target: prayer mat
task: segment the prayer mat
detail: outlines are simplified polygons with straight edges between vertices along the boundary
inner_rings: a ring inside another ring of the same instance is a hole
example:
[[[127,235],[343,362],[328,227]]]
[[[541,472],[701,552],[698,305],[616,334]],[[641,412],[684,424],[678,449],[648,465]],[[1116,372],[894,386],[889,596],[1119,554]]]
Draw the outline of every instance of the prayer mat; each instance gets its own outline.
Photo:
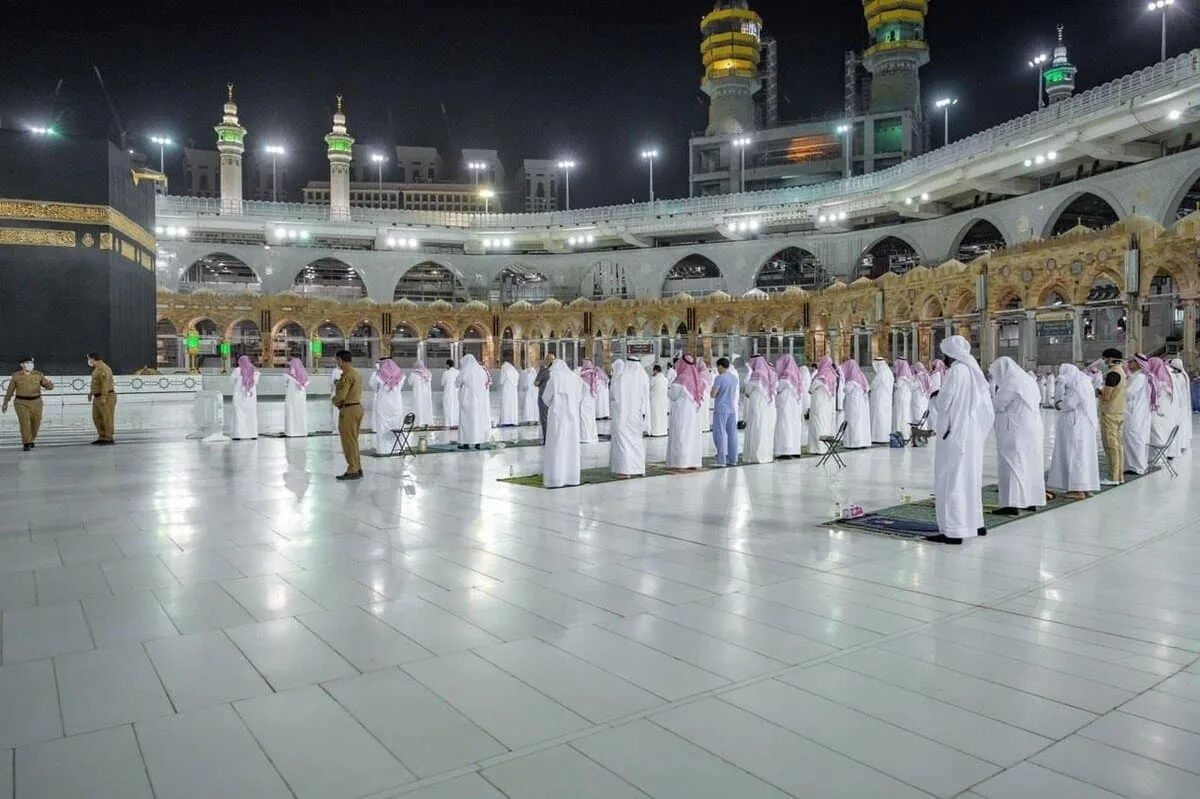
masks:
[[[412,442],[414,454],[418,456],[424,455],[463,452],[497,451],[509,448],[538,447],[543,446],[540,438],[487,442],[481,445],[478,450],[472,445],[468,450],[460,450],[457,442],[429,442],[425,451],[421,451],[416,448],[416,441]],[[362,452],[364,456],[381,458],[394,457],[389,453],[378,454],[371,450]]]
[[[334,431],[315,431],[307,434],[307,437],[329,437],[337,435]],[[259,437],[266,438],[277,438],[279,439],[290,438],[282,432],[273,432],[269,433],[260,433]],[[292,437],[295,438],[304,438],[302,437]]]

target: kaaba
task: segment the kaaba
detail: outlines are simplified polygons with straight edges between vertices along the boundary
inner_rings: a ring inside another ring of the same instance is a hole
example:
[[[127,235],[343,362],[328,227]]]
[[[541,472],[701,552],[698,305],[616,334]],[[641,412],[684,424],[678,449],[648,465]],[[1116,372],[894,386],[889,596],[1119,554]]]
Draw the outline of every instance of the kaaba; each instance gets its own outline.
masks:
[[[39,370],[51,375],[85,373],[87,352],[99,351],[118,374],[155,362],[156,291],[154,223],[156,174],[136,166],[128,154],[108,141],[0,130],[0,371],[14,371],[21,356],[33,354]]]

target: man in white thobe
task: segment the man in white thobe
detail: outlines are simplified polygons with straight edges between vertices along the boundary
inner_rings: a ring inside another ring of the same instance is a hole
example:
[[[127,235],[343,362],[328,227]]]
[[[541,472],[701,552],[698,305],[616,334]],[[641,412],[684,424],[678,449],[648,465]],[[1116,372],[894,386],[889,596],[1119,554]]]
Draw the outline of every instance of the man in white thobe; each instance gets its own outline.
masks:
[[[582,393],[585,389],[583,382],[562,360],[554,360],[549,369],[549,376],[541,393],[542,401],[547,407],[546,441],[543,450],[543,487],[550,488],[579,485],[581,481],[580,428],[580,409]]]
[[[1012,358],[1001,356],[989,366],[989,372],[992,378],[997,458],[1000,514],[1017,515],[1021,509],[1033,510],[1046,504],[1043,456],[1044,427],[1040,409],[1040,389],[1035,378],[1020,368]]]
[[[518,391],[520,379],[520,374],[513,364],[507,360],[502,363],[499,376],[500,396],[500,426],[515,426],[519,424],[519,408]]]
[[[869,399],[871,422],[871,439],[873,443],[888,443],[891,432],[895,431],[892,426],[893,408],[894,374],[884,358],[876,357],[872,362],[873,374],[871,379]]]
[[[527,366],[521,373],[519,384],[520,420],[522,424],[538,423],[540,419],[538,390],[535,386],[538,370],[532,366]]]
[[[1143,476],[1148,469],[1151,416],[1149,385],[1145,374],[1139,361],[1135,358],[1128,361],[1127,368],[1129,375],[1126,393],[1125,424],[1123,429],[1124,459],[1124,472]]]
[[[462,358],[460,371],[457,382],[458,398],[460,413],[458,439],[459,449],[466,449],[473,445],[478,450],[489,438],[491,425],[490,408],[490,376],[485,368],[479,364],[473,355],[467,354]]]
[[[987,380],[971,352],[969,342],[957,334],[943,340],[940,346],[942,353],[951,361],[939,391],[932,400],[937,412],[936,432],[937,442],[934,457],[934,490],[939,534],[925,539],[937,543],[961,544],[964,538],[985,534],[982,497],[984,444],[995,417]]]
[[[1168,362],[1169,373],[1172,378],[1174,386],[1174,392],[1173,396],[1176,408],[1176,423],[1180,426],[1175,443],[1177,451],[1181,454],[1190,448],[1193,427],[1190,391],[1191,387],[1189,377],[1185,371],[1182,359],[1174,358]]]
[[[665,437],[668,433],[668,423],[669,401],[668,394],[669,382],[660,365],[654,365],[653,374],[649,380],[649,404],[647,431],[650,437]]]
[[[649,380],[639,361],[635,358],[623,363],[619,361],[614,364],[614,374],[610,385],[611,399],[611,432],[610,471],[622,479],[632,476],[645,474],[646,464],[644,434],[646,417],[649,413]]]
[[[441,378],[443,425],[448,429],[457,428],[459,424],[459,407],[457,383],[459,375],[459,370],[452,360],[446,360],[446,369]]]
[[[1099,419],[1097,398],[1090,379],[1072,363],[1060,365],[1056,389],[1062,397],[1056,402],[1055,441],[1046,478],[1047,487],[1064,490],[1070,498],[1085,499],[1089,493],[1100,491],[1098,452]]]

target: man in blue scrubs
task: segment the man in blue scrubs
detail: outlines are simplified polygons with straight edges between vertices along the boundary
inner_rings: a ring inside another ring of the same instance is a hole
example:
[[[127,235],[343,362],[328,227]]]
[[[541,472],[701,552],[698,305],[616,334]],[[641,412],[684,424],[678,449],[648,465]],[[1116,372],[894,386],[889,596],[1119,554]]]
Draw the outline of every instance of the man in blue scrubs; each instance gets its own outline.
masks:
[[[726,358],[720,358],[717,363],[718,375],[714,381],[711,393],[714,403],[713,437],[717,452],[716,461],[718,467],[736,465],[738,460],[737,407],[739,380],[730,370],[730,361]]]

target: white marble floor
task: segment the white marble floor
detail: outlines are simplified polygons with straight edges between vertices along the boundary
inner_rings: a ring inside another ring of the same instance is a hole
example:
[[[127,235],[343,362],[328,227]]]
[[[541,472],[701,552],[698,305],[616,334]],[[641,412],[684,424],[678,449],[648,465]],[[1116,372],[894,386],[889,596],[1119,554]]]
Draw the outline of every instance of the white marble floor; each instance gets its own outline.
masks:
[[[877,449],[849,454],[845,472],[823,472],[806,460],[549,492],[509,485],[496,477],[538,471],[538,448],[366,461],[366,480],[342,485],[335,438],[220,444],[155,440],[102,448],[58,444],[22,454],[6,436],[0,458],[0,798],[410,797],[417,799],[872,797],[1200,797],[1200,474],[1193,451],[1181,460],[1178,479],[1159,473],[1084,503],[1005,527],[957,549],[819,527],[836,501],[878,507],[930,491],[932,451]],[[588,465],[605,462],[607,444],[584,448]]]

